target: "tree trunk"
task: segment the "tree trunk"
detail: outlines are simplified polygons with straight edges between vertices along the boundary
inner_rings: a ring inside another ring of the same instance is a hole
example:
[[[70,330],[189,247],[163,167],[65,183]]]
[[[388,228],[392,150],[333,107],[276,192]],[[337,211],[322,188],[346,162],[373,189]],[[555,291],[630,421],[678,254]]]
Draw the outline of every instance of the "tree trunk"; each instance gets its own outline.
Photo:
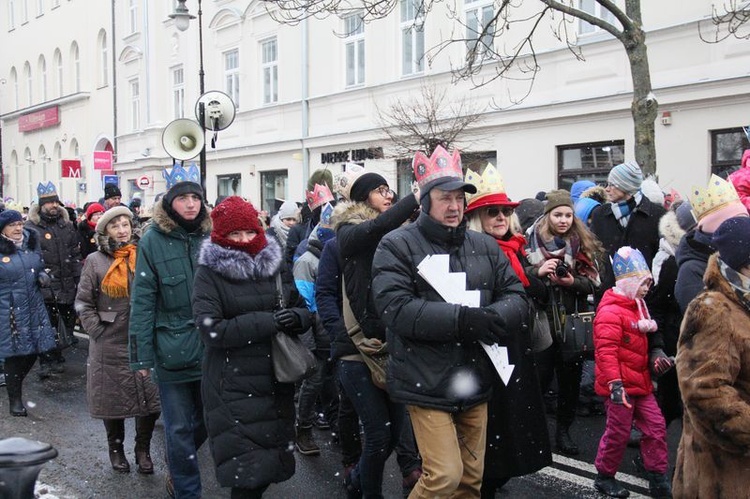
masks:
[[[634,22],[623,31],[623,41],[630,64],[633,87],[633,101],[631,107],[631,112],[634,124],[634,148],[636,160],[642,169],[644,175],[656,175],[655,126],[655,122],[658,112],[658,103],[652,91],[650,72],[645,33],[642,28],[640,8],[640,0],[628,0],[626,4],[627,15]]]

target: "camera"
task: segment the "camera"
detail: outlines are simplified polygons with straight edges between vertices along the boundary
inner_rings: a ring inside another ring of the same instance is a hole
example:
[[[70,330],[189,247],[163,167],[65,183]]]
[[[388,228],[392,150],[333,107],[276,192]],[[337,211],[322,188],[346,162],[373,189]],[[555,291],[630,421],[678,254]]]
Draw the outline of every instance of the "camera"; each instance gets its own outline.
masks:
[[[559,260],[555,268],[554,272],[556,277],[560,278],[564,278],[569,274],[570,268],[568,264],[561,260]]]

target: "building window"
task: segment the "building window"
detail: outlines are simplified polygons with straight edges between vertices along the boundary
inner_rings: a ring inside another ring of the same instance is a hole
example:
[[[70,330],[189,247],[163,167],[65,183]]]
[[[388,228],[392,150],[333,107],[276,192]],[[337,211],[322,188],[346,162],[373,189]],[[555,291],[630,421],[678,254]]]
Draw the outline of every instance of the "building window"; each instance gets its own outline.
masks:
[[[730,174],[740,168],[743,153],[746,149],[750,149],[750,140],[748,140],[748,133],[742,127],[710,131],[711,139],[711,172],[725,179]]]
[[[241,196],[241,174],[232,174],[228,175],[217,175],[217,200],[230,196]]]
[[[52,0],[52,8],[56,8],[60,6],[60,0]]]
[[[263,104],[277,103],[278,99],[278,59],[277,40],[275,38],[262,42],[262,62],[263,84]]]
[[[39,76],[40,94],[41,102],[46,102],[47,98],[47,71],[46,60],[42,54],[39,59],[38,68],[39,72]]]
[[[184,110],[185,94],[184,71],[182,67],[172,69],[172,78],[173,86],[172,90],[173,100],[173,114],[175,119],[184,118],[185,114]]]
[[[621,26],[609,9],[607,9],[594,0],[580,0],[579,9],[588,13],[608,23],[617,26]],[[578,30],[579,34],[593,33],[594,32],[600,31],[600,28],[590,24],[582,19],[578,19]]]
[[[79,48],[76,42],[73,42],[71,49],[71,57],[72,61],[73,75],[74,93],[80,92],[81,88],[81,72],[80,53]]]
[[[15,1],[13,0],[8,0],[8,29],[11,30],[15,29]]]
[[[609,171],[616,165],[624,162],[624,140],[614,140],[612,141],[582,144],[557,146],[558,160],[558,188],[570,190],[573,183],[582,179],[587,179],[599,184],[606,183]]]
[[[139,80],[135,79],[129,82],[130,90],[131,114],[131,130],[136,131],[140,129],[140,95]]]
[[[364,22],[361,14],[355,14],[346,17],[344,20],[345,38],[346,78],[346,87],[364,84],[365,78],[365,51]]]
[[[62,97],[63,93],[63,66],[61,54],[60,50],[56,48],[54,55],[55,77],[56,81],[57,97]]]
[[[22,2],[22,24],[28,23],[28,10],[29,12],[28,4],[28,0],[21,0]]]
[[[13,98],[14,110],[19,109],[19,90],[18,77],[17,72],[15,67],[12,67],[10,74],[11,83],[11,87],[13,94]]]
[[[421,1],[413,0],[401,0],[400,5],[402,45],[402,75],[409,75],[417,73],[421,73],[424,69],[424,12]]]
[[[265,210],[272,214],[275,210],[275,199],[287,199],[288,191],[288,174],[285,169],[280,171],[267,171],[261,173],[261,210]]]
[[[37,3],[37,16],[42,16],[44,13],[44,4],[45,0],[38,0]]]
[[[239,81],[240,74],[239,69],[239,52],[237,48],[228,52],[224,53],[224,65],[226,92],[232,99],[236,107],[240,106]]]
[[[31,70],[29,62],[27,61],[24,66],[24,75],[26,83],[27,101],[27,106],[31,106],[33,103],[33,82]]]
[[[465,5],[466,28],[467,50],[474,60],[480,60],[490,56],[493,50],[495,29],[493,21],[494,15],[493,3],[486,0],[466,0]]]
[[[102,87],[108,85],[108,67],[109,59],[108,55],[107,38],[105,30],[101,30],[99,34],[99,59],[100,63],[99,80],[99,86]]]
[[[138,26],[138,11],[137,0],[129,0],[128,5],[128,14],[130,34],[136,33]]]

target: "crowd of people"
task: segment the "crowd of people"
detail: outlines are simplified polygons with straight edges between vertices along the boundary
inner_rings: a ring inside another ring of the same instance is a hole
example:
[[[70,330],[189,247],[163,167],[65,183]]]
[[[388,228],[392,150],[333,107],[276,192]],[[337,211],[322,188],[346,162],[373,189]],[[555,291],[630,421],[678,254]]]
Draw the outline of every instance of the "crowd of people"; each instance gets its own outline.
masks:
[[[725,180],[715,176],[683,197],[674,191],[667,193],[633,161],[613,166],[604,187],[582,178],[568,190],[543,191],[535,198],[512,200],[496,166],[463,170],[460,152],[441,147],[414,155],[414,191],[398,196],[382,175],[350,163],[335,177],[327,170],[314,171],[308,182],[303,205],[286,200],[270,218],[242,197],[230,196],[210,208],[200,183],[188,173],[177,176],[146,214],[137,198],[125,206],[118,186],[107,184],[103,198],[77,211],[64,208],[52,183],[39,184],[37,201],[27,211],[12,205],[0,207],[0,351],[11,416],[27,417],[22,384],[38,358],[40,382],[65,371],[61,330],[79,328],[88,336],[86,398],[91,418],[102,419],[112,470],[131,472],[125,445],[125,418],[135,418],[134,455],[137,473],[152,474],[151,441],[158,418],[164,422],[168,492],[174,498],[198,498],[202,492],[197,450],[208,440],[218,482],[236,499],[262,497],[267,488],[295,474],[295,451],[305,458],[321,454],[312,427],[326,428],[339,449],[347,498],[383,498],[384,465],[394,451],[401,472],[403,493],[410,498],[491,497],[511,478],[536,472],[552,463],[552,450],[574,457],[580,451],[571,431],[579,414],[602,411],[607,418],[596,456],[595,490],[612,497],[628,497],[629,491],[615,478],[628,444],[635,439],[640,448],[640,463],[652,497],[739,497],[747,487],[742,471],[750,465],[750,396],[747,392],[750,318],[750,151],[744,152],[742,168]],[[280,382],[275,373],[273,344],[278,334],[299,339],[314,354],[315,368],[299,383]],[[570,351],[566,336],[571,321],[593,311],[592,350]],[[669,471],[666,426],[679,418],[684,424],[673,474]],[[496,351],[504,348],[513,372],[507,373],[484,352]],[[554,436],[547,432],[547,412],[555,413]]]

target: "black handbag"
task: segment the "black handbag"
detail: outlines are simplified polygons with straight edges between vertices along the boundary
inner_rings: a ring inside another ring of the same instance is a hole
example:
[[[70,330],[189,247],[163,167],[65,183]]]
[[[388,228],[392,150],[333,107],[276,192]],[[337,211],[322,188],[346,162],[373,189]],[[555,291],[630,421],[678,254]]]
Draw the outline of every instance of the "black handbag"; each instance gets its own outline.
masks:
[[[554,291],[553,289],[552,296],[554,301],[553,311],[555,314],[555,329],[562,356],[563,362],[574,362],[589,359],[593,359],[594,353],[593,331],[595,312],[579,312],[577,300],[576,305],[575,312],[568,314],[563,306],[557,304]]]
[[[272,337],[271,354],[275,378],[278,382],[287,383],[295,383],[312,375],[317,367],[317,360],[312,352],[306,347],[298,336],[292,336],[282,332],[278,332]],[[276,281],[279,304],[281,308],[286,308],[282,290],[280,273],[278,272]]]
[[[55,337],[57,348],[61,350],[69,348],[74,343],[73,330],[66,325],[62,314],[55,303],[53,310],[57,318],[55,330]]]

